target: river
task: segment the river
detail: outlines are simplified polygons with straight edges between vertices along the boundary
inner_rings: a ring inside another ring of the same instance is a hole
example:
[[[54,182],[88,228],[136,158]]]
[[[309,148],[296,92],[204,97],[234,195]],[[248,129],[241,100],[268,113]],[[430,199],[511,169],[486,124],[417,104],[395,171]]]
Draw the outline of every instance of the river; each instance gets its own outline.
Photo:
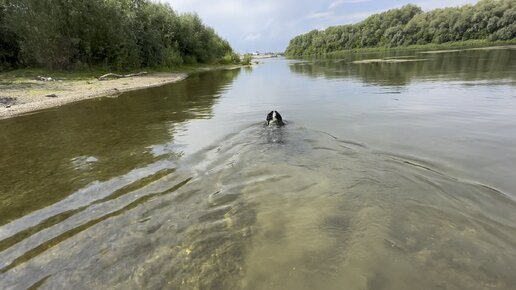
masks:
[[[407,51],[350,54],[331,59],[290,60],[282,58],[268,59],[253,67],[197,73],[178,83],[68,105],[0,121],[0,288],[5,289],[224,289],[510,289],[516,288],[516,77],[516,49],[510,47],[437,52]],[[263,126],[267,112],[277,109],[288,125],[280,128]]]

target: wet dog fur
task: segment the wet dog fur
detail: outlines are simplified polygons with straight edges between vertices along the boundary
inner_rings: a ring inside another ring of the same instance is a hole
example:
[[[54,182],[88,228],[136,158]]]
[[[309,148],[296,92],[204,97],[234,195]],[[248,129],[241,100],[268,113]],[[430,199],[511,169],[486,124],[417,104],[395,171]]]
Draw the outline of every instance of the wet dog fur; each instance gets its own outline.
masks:
[[[268,127],[269,126],[274,124],[278,126],[284,126],[285,124],[283,120],[281,115],[276,111],[271,111],[271,112],[267,114],[266,119]]]

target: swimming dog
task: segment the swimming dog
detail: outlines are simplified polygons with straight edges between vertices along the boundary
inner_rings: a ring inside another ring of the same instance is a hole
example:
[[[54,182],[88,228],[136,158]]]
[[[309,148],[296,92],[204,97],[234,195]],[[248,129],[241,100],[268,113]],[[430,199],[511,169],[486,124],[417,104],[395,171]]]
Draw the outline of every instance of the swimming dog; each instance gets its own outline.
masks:
[[[267,125],[275,124],[278,126],[284,126],[285,124],[283,121],[282,116],[276,111],[271,111],[271,112],[267,114],[266,121],[267,121]]]

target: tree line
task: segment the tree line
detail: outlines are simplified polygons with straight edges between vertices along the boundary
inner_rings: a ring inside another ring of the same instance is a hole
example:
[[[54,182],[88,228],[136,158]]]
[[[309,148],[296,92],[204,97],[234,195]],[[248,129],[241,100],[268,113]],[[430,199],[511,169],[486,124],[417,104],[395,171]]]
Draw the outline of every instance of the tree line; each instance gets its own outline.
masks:
[[[197,14],[178,14],[167,4],[156,3],[149,0],[0,0],[0,70],[16,67],[39,67],[55,69],[80,69],[94,66],[99,67],[119,69],[131,69],[145,67],[165,66],[167,67],[185,64],[224,62],[236,62],[240,59],[233,51],[228,42],[217,35],[213,29],[205,25]]]
[[[324,30],[314,30],[296,37],[291,40],[285,52],[286,56],[296,56],[325,54],[337,51],[365,48],[383,47],[387,48],[414,45],[439,44],[450,42],[472,40],[486,40],[491,41],[516,39],[516,0],[481,0],[477,4],[458,7],[440,9],[424,12],[420,7],[410,4],[397,9],[393,9],[382,13],[372,15],[363,21],[353,25],[332,26]]]

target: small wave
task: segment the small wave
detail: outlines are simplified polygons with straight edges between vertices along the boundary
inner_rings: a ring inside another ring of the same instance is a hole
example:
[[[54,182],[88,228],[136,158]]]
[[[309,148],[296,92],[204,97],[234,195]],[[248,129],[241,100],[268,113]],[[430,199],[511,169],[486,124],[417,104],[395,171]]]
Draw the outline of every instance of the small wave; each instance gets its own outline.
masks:
[[[32,286],[73,288],[79,286],[93,288],[118,287],[122,288],[241,289],[332,289],[344,284],[357,289],[373,288],[398,289],[417,284],[426,289],[433,289],[445,284],[465,289],[506,288],[516,282],[512,270],[516,265],[512,253],[516,252],[516,203],[494,189],[452,177],[436,164],[415,158],[375,151],[360,143],[342,139],[327,133],[310,130],[291,123],[287,127],[270,129],[256,124],[235,133],[196,153],[183,157],[176,163],[163,161],[108,182],[88,187],[88,195],[78,193],[52,207],[27,216],[2,227],[3,242],[35,226],[44,225],[36,232],[27,232],[16,241],[7,242],[0,253],[1,280],[6,287],[25,288]],[[53,222],[45,225],[45,220],[61,216]]]

